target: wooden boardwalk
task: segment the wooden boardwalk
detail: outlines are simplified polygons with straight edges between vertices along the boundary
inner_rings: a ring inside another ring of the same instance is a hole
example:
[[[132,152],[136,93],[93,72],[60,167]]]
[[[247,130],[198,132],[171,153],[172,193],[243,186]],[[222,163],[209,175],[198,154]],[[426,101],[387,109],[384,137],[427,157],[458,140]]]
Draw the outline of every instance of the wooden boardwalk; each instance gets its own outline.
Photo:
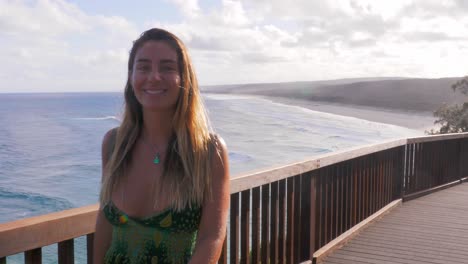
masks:
[[[322,263],[335,264],[373,263],[377,264],[390,263],[407,263],[414,264],[418,263],[451,264],[463,263],[468,264],[468,182],[419,198],[404,203],[376,222],[372,224],[343,246],[326,257]]]

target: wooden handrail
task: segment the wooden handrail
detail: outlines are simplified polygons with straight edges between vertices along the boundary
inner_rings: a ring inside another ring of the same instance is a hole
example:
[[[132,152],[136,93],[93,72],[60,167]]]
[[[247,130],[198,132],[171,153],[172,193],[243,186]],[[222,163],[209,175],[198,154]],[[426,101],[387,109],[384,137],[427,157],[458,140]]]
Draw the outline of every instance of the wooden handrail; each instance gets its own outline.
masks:
[[[95,229],[95,221],[97,214],[98,204],[71,209],[39,216],[27,218],[0,224],[0,256],[7,256],[41,247],[93,233]]]
[[[266,184],[284,179],[307,172],[309,172],[320,168],[367,155],[405,145],[408,139],[399,139],[381,143],[357,147],[341,151],[324,154],[305,161],[293,163],[288,165],[244,173],[231,179],[231,193],[235,193]]]
[[[468,137],[468,132],[463,132],[465,133],[456,133],[446,134],[434,135],[417,137],[409,138],[407,139],[407,143],[410,144],[418,143],[431,142],[436,141],[443,140],[460,139]]]

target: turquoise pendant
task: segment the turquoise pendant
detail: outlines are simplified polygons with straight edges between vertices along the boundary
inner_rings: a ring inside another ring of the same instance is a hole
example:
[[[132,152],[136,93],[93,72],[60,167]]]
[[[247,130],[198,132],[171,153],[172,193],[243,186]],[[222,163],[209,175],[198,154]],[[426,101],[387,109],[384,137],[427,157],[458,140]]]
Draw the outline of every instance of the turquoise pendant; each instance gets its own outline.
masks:
[[[156,155],[153,161],[154,164],[159,164],[160,162],[160,160],[159,153],[157,154]]]

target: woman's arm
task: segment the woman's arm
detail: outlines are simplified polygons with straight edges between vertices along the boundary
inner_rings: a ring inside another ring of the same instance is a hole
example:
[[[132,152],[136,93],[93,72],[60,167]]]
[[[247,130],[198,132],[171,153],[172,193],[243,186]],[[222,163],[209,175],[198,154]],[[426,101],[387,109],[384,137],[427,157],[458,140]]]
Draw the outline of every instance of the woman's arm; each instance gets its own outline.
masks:
[[[96,225],[94,237],[93,256],[93,263],[98,264],[103,263],[105,254],[110,245],[112,234],[112,227],[110,223],[106,219],[102,210],[102,204],[99,209],[96,221]],[[109,159],[109,151],[114,143],[112,139],[114,137],[113,133],[115,133],[114,128],[106,133],[103,140],[101,153],[102,155],[102,177],[104,177],[104,173],[105,167]]]
[[[212,199],[205,199],[203,206],[201,220],[199,228],[195,250],[190,262],[191,264],[200,263],[217,263],[221,252],[226,232],[226,225],[230,201],[230,180],[227,148],[223,139],[218,136],[218,143],[220,150],[220,156],[216,155],[212,162]]]
[[[94,236],[93,259],[93,264],[99,264],[104,263],[104,257],[110,245],[112,234],[112,227],[105,217],[101,208],[100,207],[98,214],[96,222],[96,228]]]

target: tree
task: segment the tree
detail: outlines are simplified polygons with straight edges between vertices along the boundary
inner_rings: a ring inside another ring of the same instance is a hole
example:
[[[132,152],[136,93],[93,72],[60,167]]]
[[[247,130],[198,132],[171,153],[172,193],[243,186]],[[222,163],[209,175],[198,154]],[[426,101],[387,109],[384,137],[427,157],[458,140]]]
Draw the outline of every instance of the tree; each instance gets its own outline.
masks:
[[[460,104],[449,105],[445,104],[435,111],[434,116],[438,119],[433,123],[436,125],[440,125],[439,131],[432,129],[427,133],[432,134],[459,133],[464,132],[468,132],[468,75],[462,79],[458,81],[454,84],[451,87],[454,92],[459,92],[463,94],[463,96],[467,97],[464,103],[460,105]]]

